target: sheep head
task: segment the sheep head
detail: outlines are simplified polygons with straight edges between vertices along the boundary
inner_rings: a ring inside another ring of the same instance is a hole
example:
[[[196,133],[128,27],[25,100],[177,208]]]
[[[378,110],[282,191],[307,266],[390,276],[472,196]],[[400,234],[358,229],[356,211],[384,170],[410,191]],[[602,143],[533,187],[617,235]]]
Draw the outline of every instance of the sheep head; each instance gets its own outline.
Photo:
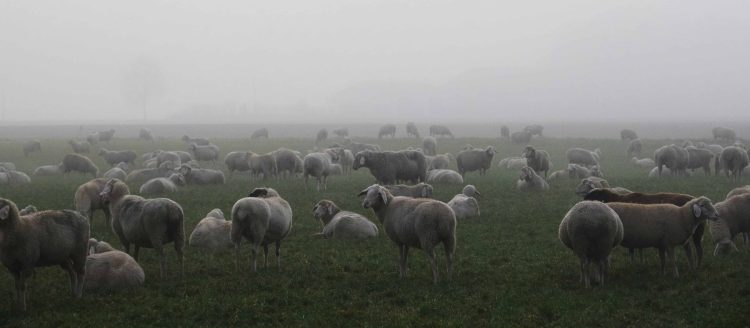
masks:
[[[19,215],[18,210],[16,204],[9,200],[0,198],[0,223],[13,222],[17,221]]]
[[[374,184],[360,192],[357,196],[365,196],[362,203],[363,208],[374,208],[382,206],[386,206],[393,197],[387,189],[380,185]]]
[[[360,151],[362,152],[358,152],[355,156],[354,162],[352,166],[354,170],[358,170],[361,167],[366,167],[367,163],[367,158],[370,152],[371,151]]]
[[[523,154],[525,158],[534,158],[536,153],[536,149],[532,146],[529,146],[525,147]]]
[[[431,198],[433,194],[433,188],[431,185],[424,183],[420,183],[420,194],[422,198]]]
[[[248,195],[248,197],[263,198],[276,197],[280,197],[280,196],[276,190],[271,188],[262,187],[260,188],[256,188],[251,191]]]
[[[322,200],[314,206],[313,211],[314,218],[321,221],[326,225],[334,215],[338,212],[337,208],[333,202],[329,200]]]
[[[463,188],[462,193],[467,196],[472,197],[476,196],[477,197],[481,197],[481,193],[478,191],[474,185],[467,185]]]
[[[126,195],[129,194],[129,190],[126,184],[120,180],[115,178],[107,181],[99,194],[103,202],[109,203]]]
[[[701,219],[706,219],[714,221],[718,220],[719,216],[710,199],[704,196],[702,196],[690,202],[692,203],[691,207],[695,218],[700,220]]]

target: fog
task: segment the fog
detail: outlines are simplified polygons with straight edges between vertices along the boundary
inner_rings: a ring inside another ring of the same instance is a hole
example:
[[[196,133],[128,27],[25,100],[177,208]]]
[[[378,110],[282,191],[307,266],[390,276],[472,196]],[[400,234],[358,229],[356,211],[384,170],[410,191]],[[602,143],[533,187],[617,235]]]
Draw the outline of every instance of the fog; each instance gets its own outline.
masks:
[[[3,122],[140,122],[145,118],[150,122],[391,122],[449,122],[592,121],[701,120],[738,122],[749,119],[750,33],[750,4],[746,1],[406,1],[119,1],[5,1],[0,4],[0,104]]]

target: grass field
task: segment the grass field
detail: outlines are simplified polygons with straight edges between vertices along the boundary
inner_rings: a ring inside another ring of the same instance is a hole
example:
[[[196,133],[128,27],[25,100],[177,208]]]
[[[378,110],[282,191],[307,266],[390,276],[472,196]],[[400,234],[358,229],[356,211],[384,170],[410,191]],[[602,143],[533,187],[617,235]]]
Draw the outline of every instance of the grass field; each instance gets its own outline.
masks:
[[[215,258],[194,249],[186,248],[184,281],[177,278],[173,248],[167,247],[169,279],[158,279],[158,261],[152,250],[142,250],[140,261],[147,275],[144,288],[112,294],[85,294],[81,300],[70,297],[67,276],[59,267],[39,269],[29,285],[27,314],[12,315],[13,281],[9,273],[0,274],[0,325],[11,327],[116,326],[597,326],[668,326],[733,327],[750,325],[750,257],[747,250],[720,257],[712,257],[713,245],[708,231],[704,237],[706,252],[702,268],[690,273],[683,251],[677,251],[681,277],[661,276],[656,250],[647,250],[646,263],[629,263],[626,249],[616,248],[607,286],[585,290],[578,281],[578,259],[558,241],[557,227],[565,212],[580,199],[572,192],[578,181],[555,181],[547,193],[523,194],[514,189],[518,173],[493,167],[485,177],[470,173],[465,182],[475,184],[484,196],[480,201],[482,218],[458,222],[458,239],[453,280],[433,285],[426,256],[417,249],[410,252],[408,278],[398,279],[397,249],[382,232],[377,239],[364,242],[325,240],[312,235],[322,228],[310,215],[314,204],[321,199],[333,199],[341,208],[359,212],[374,220],[373,212],[362,208],[355,194],[374,181],[365,168],[348,177],[332,177],[325,192],[305,191],[300,179],[285,181],[254,181],[245,175],[230,178],[225,186],[186,187],[170,196],[184,207],[187,235],[211,208],[220,208],[228,214],[232,205],[252,188],[265,185],[276,188],[294,209],[294,228],[282,245],[282,269],[271,267],[252,274],[249,269],[250,247],[244,245],[241,272],[235,271],[233,253],[218,254]],[[563,166],[565,150],[572,146],[603,149],[602,168],[611,185],[644,192],[671,191],[707,196],[719,202],[734,185],[726,179],[695,174],[692,178],[647,180],[647,170],[632,168],[624,154],[625,145],[618,140],[540,138],[532,144],[551,153],[556,170]],[[0,188],[0,196],[14,201],[21,207],[31,203],[42,209],[71,208],[75,188],[91,178],[75,174],[65,177],[32,177],[32,185]],[[64,139],[42,140],[43,152],[24,159],[19,141],[0,142],[0,160],[15,162],[19,169],[30,174],[36,166],[57,163],[69,149]],[[242,139],[221,139],[213,141],[226,153],[233,150],[271,151],[281,146],[302,150],[311,148],[310,139],[276,139],[253,141]],[[475,146],[494,145],[498,150],[495,160],[520,153],[523,148],[499,139],[462,138],[439,141],[439,152],[458,152],[467,142]],[[107,149],[133,149],[140,153],[156,149],[185,149],[179,140],[159,140],[154,144],[118,138]],[[98,212],[90,235],[120,245]],[[380,143],[386,150],[422,145],[411,139],[357,139],[361,141]],[[435,186],[435,198],[446,201],[461,190],[462,186]],[[671,140],[646,140],[644,154],[651,154],[655,148]],[[103,171],[107,166],[99,156],[91,156]],[[444,258],[439,251],[438,260],[444,277]],[[130,185],[135,192],[140,185]]]

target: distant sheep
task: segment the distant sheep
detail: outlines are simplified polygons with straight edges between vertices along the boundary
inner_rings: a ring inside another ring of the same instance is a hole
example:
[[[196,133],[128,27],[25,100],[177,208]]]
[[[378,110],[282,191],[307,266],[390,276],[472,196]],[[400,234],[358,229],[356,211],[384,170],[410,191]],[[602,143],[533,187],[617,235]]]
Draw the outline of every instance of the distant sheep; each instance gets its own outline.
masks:
[[[244,151],[234,151],[227,154],[224,159],[224,162],[231,178],[235,171],[246,172],[250,170],[250,168],[247,159],[248,152]]]
[[[156,178],[149,180],[142,185],[139,190],[139,193],[143,195],[155,195],[159,194],[162,195],[177,192],[178,187],[185,186],[187,183],[184,175],[177,173],[172,173],[168,178],[162,177]]]
[[[183,174],[188,185],[197,185],[220,184],[225,184],[225,177],[222,171],[217,170],[207,169],[194,168],[184,163],[179,169],[179,173]]]
[[[447,136],[451,138],[454,138],[454,136],[448,127],[447,127],[443,125],[431,125],[429,128],[429,134],[434,137]]]
[[[688,160],[687,169],[697,169],[702,168],[708,177],[711,173],[711,169],[710,165],[714,158],[714,154],[710,150],[706,149],[700,149],[693,146],[689,146],[685,148],[689,153]]]
[[[131,165],[135,165],[135,161],[137,157],[137,155],[134,151],[130,150],[118,151],[110,151],[104,148],[101,148],[98,154],[99,156],[103,157],[106,162],[112,166],[114,166],[122,161]]]
[[[385,136],[390,136],[393,138],[395,138],[396,129],[396,125],[392,124],[386,124],[380,128],[378,135],[378,139],[380,139],[384,137]]]
[[[518,170],[527,165],[527,159],[524,157],[509,157],[501,159],[498,163],[499,167],[511,170]]]
[[[549,153],[544,150],[538,150],[533,147],[529,145],[525,147],[524,154],[525,159],[526,157],[526,165],[530,167],[539,174],[544,173],[545,178],[547,177],[549,171],[552,166]]]
[[[348,128],[342,127],[338,128],[336,128],[332,130],[332,132],[335,136],[343,138],[343,137],[347,137],[349,136],[349,132]]]
[[[154,141],[154,137],[152,131],[146,128],[141,128],[139,132],[138,140],[139,139],[140,140],[152,142]]]
[[[527,166],[521,169],[521,173],[517,182],[517,189],[523,191],[544,191],[549,190],[549,186],[547,182],[541,177],[531,168]]]
[[[542,137],[543,129],[544,129],[542,125],[535,124],[533,125],[525,126],[524,131],[532,135],[536,135],[540,137]]]
[[[503,125],[500,130],[501,138],[509,139],[510,137],[510,132],[509,128],[505,125]]]
[[[32,175],[35,176],[50,176],[61,175],[63,172],[63,167],[62,163],[58,163],[60,164],[48,165],[40,166],[35,169]]]
[[[664,167],[669,168],[673,176],[687,176],[687,172],[686,169],[688,164],[689,156],[688,152],[683,148],[673,144],[661,147],[654,151],[654,155],[655,163],[660,176],[661,176]]]
[[[493,146],[489,146],[484,149],[478,149],[464,150],[458,153],[456,157],[458,171],[463,177],[467,172],[479,171],[480,175],[484,175],[491,166],[491,163],[496,151]]]
[[[211,142],[207,139],[203,138],[192,138],[187,135],[182,136],[182,141],[188,144],[192,144],[193,143],[197,145],[202,146],[209,145],[210,143]]]
[[[649,158],[638,159],[637,157],[632,157],[630,163],[637,167],[650,169],[655,167],[655,163],[653,159]]]
[[[437,154],[437,142],[435,138],[431,136],[430,136],[423,138],[423,148],[425,155],[429,155],[433,156]]]
[[[313,176],[316,180],[316,190],[320,192],[321,188],[326,191],[327,185],[327,177],[332,175],[331,166],[336,160],[337,156],[335,151],[329,150],[331,151],[313,153],[306,155],[303,159],[303,173],[305,189],[307,189],[308,176]]]
[[[510,137],[511,141],[513,144],[517,144],[524,145],[530,143],[530,142],[532,138],[532,134],[526,131],[517,131],[512,133]]]
[[[370,172],[377,182],[384,184],[393,184],[402,181],[408,181],[413,184],[426,181],[426,160],[423,153],[416,151],[400,151],[396,152],[388,151],[381,152],[367,151],[363,151],[356,154],[353,169],[357,170],[362,167],[368,168]]]
[[[68,144],[69,143],[74,153],[79,154],[85,154],[90,152],[91,145],[88,141],[83,141],[69,140]]]
[[[721,140],[727,142],[734,142],[736,139],[736,134],[734,130],[730,128],[722,127],[717,127],[712,130],[712,132],[714,139]]]
[[[452,154],[448,153],[444,154],[435,155],[434,157],[430,162],[428,166],[428,170],[439,169],[448,169],[452,160],[454,158]]]
[[[720,165],[725,172],[727,177],[732,177],[734,181],[738,181],[742,174],[743,169],[749,164],[748,152],[739,147],[733,146],[727,146],[722,152],[719,157],[720,159]]]
[[[115,133],[115,130],[113,129],[109,129],[111,130],[101,131],[97,133],[97,134],[99,141],[100,141],[108,143],[111,141]]]
[[[627,152],[627,156],[634,156],[639,155],[641,154],[643,145],[640,139],[633,139],[628,143]]]
[[[621,140],[633,141],[638,139],[638,136],[636,132],[630,129],[624,129],[620,131]]]
[[[209,161],[214,162],[218,160],[220,152],[219,151],[219,147],[215,145],[211,144],[207,145],[200,145],[193,143],[189,145],[189,149],[194,157],[198,161]]]
[[[22,148],[25,157],[28,157],[30,153],[37,152],[41,152],[41,143],[37,140],[29,140],[24,143]]]
[[[97,166],[87,157],[77,154],[70,153],[64,156],[62,163],[62,171],[66,174],[73,171],[79,172],[85,174],[91,174],[96,178],[99,174],[99,170]]]
[[[415,123],[413,122],[408,122],[406,126],[406,130],[407,134],[409,137],[413,137],[419,139],[420,137],[420,135],[417,127]]]
[[[414,185],[389,185],[383,186],[390,191],[393,196],[402,196],[414,198],[432,198],[433,191],[433,187],[426,183],[421,183]]]
[[[269,132],[267,128],[260,128],[252,133],[251,138],[252,139],[266,138],[267,140],[269,137]]]
[[[585,149],[579,148],[571,148],[566,151],[566,157],[569,163],[573,164],[577,164],[587,166],[599,165],[599,154],[595,151],[590,151]]]
[[[324,141],[328,138],[328,133],[326,129],[320,129],[316,135],[315,144],[317,145]]]
[[[268,179],[268,178],[277,176],[277,166],[276,159],[274,155],[270,153],[266,154],[256,154],[252,152],[246,152],[246,158],[251,174],[255,176],[260,177],[264,180]]]
[[[275,156],[277,175],[281,178],[287,178],[295,176],[298,173],[303,173],[303,161],[301,157],[294,151],[285,148],[281,148],[271,153]],[[349,169],[351,166],[349,164]]]

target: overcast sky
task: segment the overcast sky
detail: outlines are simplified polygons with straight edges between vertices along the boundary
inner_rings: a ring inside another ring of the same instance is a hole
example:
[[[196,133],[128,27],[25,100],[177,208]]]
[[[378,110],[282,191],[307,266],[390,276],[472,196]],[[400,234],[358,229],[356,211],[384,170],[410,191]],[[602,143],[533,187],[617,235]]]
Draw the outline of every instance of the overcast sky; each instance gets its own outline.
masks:
[[[159,82],[148,102],[149,118],[154,120],[200,114],[201,108],[218,109],[205,115],[208,119],[237,121],[238,117],[219,117],[226,108],[258,110],[277,109],[269,116],[252,115],[248,121],[303,120],[299,112],[318,110],[345,120],[370,119],[384,121],[404,119],[486,121],[583,118],[592,120],[684,117],[690,119],[713,117],[750,119],[750,2],[746,1],[377,1],[326,0],[306,1],[32,1],[0,1],[0,105],[7,120],[31,120],[41,116],[51,120],[141,120],[139,105],[122,90],[137,63],[146,63]]]

